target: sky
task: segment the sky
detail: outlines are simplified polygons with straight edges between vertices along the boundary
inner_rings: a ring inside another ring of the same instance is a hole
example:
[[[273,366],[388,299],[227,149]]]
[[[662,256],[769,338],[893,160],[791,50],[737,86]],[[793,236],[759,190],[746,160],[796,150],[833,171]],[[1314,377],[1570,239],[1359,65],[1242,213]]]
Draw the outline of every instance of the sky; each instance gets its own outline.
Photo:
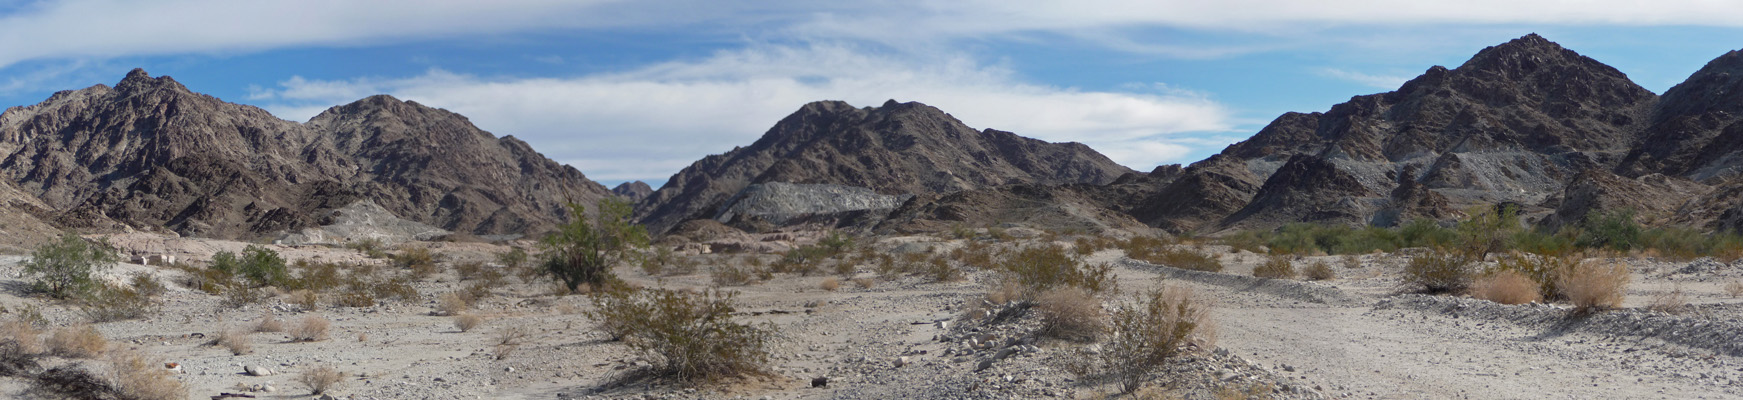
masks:
[[[1323,111],[1351,97],[1389,91],[1434,65],[1455,67],[1483,48],[1534,32],[1620,70],[1648,89],[1660,94],[1720,54],[1743,47],[1743,2],[1602,0],[1507,1],[1277,0],[884,1],[499,0],[490,2],[435,0],[167,0],[148,2],[112,0],[0,0],[0,107],[36,104],[55,92],[117,82],[133,67],[173,77],[190,89],[236,103],[259,106],[286,120],[305,121],[327,108],[382,93],[463,114],[486,132],[523,139],[547,156],[609,186],[635,179],[658,186],[691,161],[752,143],[781,118],[811,101],[842,100],[857,106],[877,106],[889,99],[935,105],[975,129],[997,129],[1054,142],[1079,141],[1136,170],[1197,161],[1251,135],[1281,113]]]

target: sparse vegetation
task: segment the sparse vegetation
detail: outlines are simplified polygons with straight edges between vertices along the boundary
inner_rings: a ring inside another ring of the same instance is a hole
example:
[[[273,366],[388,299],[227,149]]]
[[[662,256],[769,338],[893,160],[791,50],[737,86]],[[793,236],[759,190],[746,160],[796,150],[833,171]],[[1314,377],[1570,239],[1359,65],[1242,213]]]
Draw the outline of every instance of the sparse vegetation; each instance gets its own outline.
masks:
[[[1107,379],[1117,382],[1123,393],[1130,393],[1142,387],[1152,374],[1183,353],[1208,349],[1214,344],[1215,330],[1210,317],[1211,306],[1189,290],[1181,287],[1166,286],[1160,289],[1138,294],[1134,300],[1116,309],[1111,316],[1109,340],[1084,370],[1090,374],[1089,378]]]
[[[1733,298],[1743,297],[1743,280],[1735,280],[1728,283],[1723,287],[1726,294]]]
[[[1297,274],[1292,262],[1290,256],[1279,255],[1275,255],[1268,258],[1265,262],[1260,265],[1255,267],[1253,271],[1253,276],[1262,278],[1275,279],[1293,279]]]
[[[1406,265],[1403,278],[1404,284],[1411,286],[1416,290],[1428,293],[1455,293],[1464,291],[1470,284],[1472,279],[1469,264],[1464,255],[1437,249],[1434,249],[1412,258]]]
[[[255,328],[255,332],[282,332],[284,329],[282,322],[270,314],[265,314]]]
[[[545,259],[543,263],[545,273],[552,275],[572,292],[584,284],[597,288],[617,280],[611,268],[621,262],[636,249],[646,245],[648,238],[645,228],[631,223],[630,217],[632,210],[627,202],[608,197],[598,203],[596,213],[591,219],[586,215],[584,205],[569,203],[571,221],[560,226],[558,231],[547,236],[541,244]]]
[[[0,342],[10,342],[15,346],[12,350],[25,355],[34,355],[43,353],[47,351],[40,336],[41,332],[29,323],[20,319],[14,319],[0,323]]]
[[[93,326],[87,325],[60,328],[54,331],[44,343],[51,353],[70,358],[94,358],[104,353],[109,348],[109,343]]]
[[[453,319],[454,325],[460,332],[468,332],[482,324],[483,318],[473,314],[467,313],[455,314]]]
[[[1671,314],[1682,314],[1688,310],[1689,304],[1687,295],[1680,285],[1675,285],[1672,290],[1658,293],[1653,296],[1647,307],[1649,310]]]
[[[1540,286],[1529,277],[1522,273],[1509,269],[1503,269],[1486,275],[1476,280],[1471,287],[1471,293],[1474,297],[1503,304],[1524,304],[1541,300]]]
[[[336,369],[326,366],[321,366],[312,369],[306,370],[298,376],[297,382],[311,391],[311,395],[319,395],[327,393],[338,388],[343,381],[343,373]]]
[[[710,275],[713,283],[718,286],[740,286],[747,285],[756,281],[752,266],[728,262],[716,266],[711,269]]]
[[[228,350],[234,355],[243,355],[252,353],[252,344],[250,332],[239,330],[221,331],[217,337],[214,344]]]
[[[181,382],[173,378],[173,372],[158,366],[157,362],[138,352],[132,351],[117,351],[110,354],[108,358],[114,378],[113,386],[122,398],[140,400],[179,400],[187,398],[188,390]]]
[[[875,278],[864,277],[852,279],[856,285],[862,289],[869,289],[875,286],[876,282]]]
[[[211,269],[219,272],[227,277],[239,277],[246,282],[247,287],[259,287],[275,285],[282,285],[289,280],[286,262],[276,251],[257,245],[247,245],[240,256],[227,251],[218,252],[213,256]]]
[[[287,332],[291,336],[291,340],[297,342],[312,342],[324,340],[328,339],[328,332],[331,322],[325,318],[311,315],[305,317],[301,320]]]
[[[1094,294],[1082,288],[1074,287],[1063,287],[1051,290],[1039,296],[1035,307],[1042,323],[1042,334],[1048,337],[1067,340],[1090,342],[1097,340],[1106,330],[1105,314],[1101,302]]]
[[[1107,265],[1087,266],[1077,259],[1069,255],[1063,247],[1051,244],[1036,246],[1029,246],[1008,255],[1001,266],[1012,281],[1022,286],[1025,291],[1024,296],[1034,296],[1056,287],[1079,287],[1094,293],[1110,291],[1116,286],[1112,272],[1112,267]]]
[[[821,289],[828,291],[833,291],[837,290],[840,286],[840,279],[834,277],[830,277],[823,280],[819,285]]]
[[[471,307],[471,302],[466,299],[467,295],[463,292],[449,292],[440,296],[438,300],[438,307],[437,311],[442,315],[453,316],[459,315]]]
[[[297,305],[302,311],[316,311],[318,307],[319,294],[305,288],[292,291],[289,295],[290,303]]]
[[[78,303],[83,314],[94,323],[98,323],[142,318],[159,313],[158,303],[148,296],[130,287],[112,287],[107,285],[99,284],[96,289],[88,292]]]
[[[1575,266],[1566,273],[1558,275],[1557,286],[1567,298],[1576,308],[1576,312],[1582,313],[1602,309],[1619,307],[1624,299],[1627,285],[1631,280],[1627,265],[1615,262],[1606,263],[1582,263]]]
[[[732,321],[734,293],[715,290],[695,292],[654,289],[648,290],[614,289],[595,297],[595,308],[587,314],[609,335],[620,338],[630,347],[653,361],[655,371],[658,375],[689,383],[704,382],[765,371],[769,355],[766,347],[775,332],[772,325],[752,325]]]
[[[1328,264],[1322,261],[1314,261],[1302,271],[1307,279],[1316,281],[1331,280],[1336,278],[1336,273]]]
[[[93,274],[110,268],[119,258],[111,247],[105,242],[91,243],[73,233],[69,232],[61,235],[58,240],[37,247],[31,254],[31,258],[22,263],[24,274],[32,279],[33,288],[56,298],[65,299],[83,295],[100,287],[92,278]]]

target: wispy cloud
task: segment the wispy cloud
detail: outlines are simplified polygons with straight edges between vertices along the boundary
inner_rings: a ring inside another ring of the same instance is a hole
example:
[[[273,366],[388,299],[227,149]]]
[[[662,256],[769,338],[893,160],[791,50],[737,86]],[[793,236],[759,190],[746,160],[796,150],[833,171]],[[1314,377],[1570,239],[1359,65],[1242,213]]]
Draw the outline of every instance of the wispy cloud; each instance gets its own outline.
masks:
[[[321,81],[292,77],[270,91],[266,108],[287,119],[307,119],[330,106],[375,93],[385,93],[462,113],[487,130],[525,139],[554,159],[567,161],[599,180],[660,179],[702,156],[752,142],[771,125],[806,102],[837,98],[859,106],[875,106],[886,100],[918,101],[944,109],[971,126],[1006,130],[1051,141],[1080,141],[1099,149],[1122,149],[1109,155],[1117,161],[1142,170],[1162,162],[1181,162],[1187,144],[1170,144],[1170,138],[1189,132],[1218,132],[1230,129],[1229,114],[1223,106],[1202,98],[1158,92],[1120,92],[1088,91],[1026,83],[1004,68],[982,64],[965,57],[917,59],[865,51],[846,45],[812,45],[803,47],[765,46],[721,52],[702,61],[663,63],[627,71],[570,78],[497,79],[433,70],[414,77]]]
[[[1379,89],[1388,90],[1396,90],[1412,77],[1403,75],[1378,75],[1335,68],[1321,68],[1316,71],[1319,75],[1352,82]]]

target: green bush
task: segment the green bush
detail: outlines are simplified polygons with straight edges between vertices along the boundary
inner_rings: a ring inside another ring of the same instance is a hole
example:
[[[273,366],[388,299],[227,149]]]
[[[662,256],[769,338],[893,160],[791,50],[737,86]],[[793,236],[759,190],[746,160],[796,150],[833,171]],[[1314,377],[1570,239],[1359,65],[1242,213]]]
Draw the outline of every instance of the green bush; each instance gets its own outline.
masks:
[[[37,247],[31,254],[31,258],[23,263],[23,273],[33,279],[33,287],[54,297],[64,299],[83,295],[98,287],[92,275],[109,268],[120,259],[113,249],[105,242],[89,242],[71,232],[62,234],[58,240]]]
[[[91,291],[78,302],[83,314],[94,323],[98,323],[143,318],[156,314],[160,309],[157,302],[144,293],[128,287],[111,287],[98,284],[99,288]]]
[[[1453,230],[1443,227],[1436,221],[1425,219],[1419,219],[1408,222],[1399,228],[1399,237],[1402,247],[1444,247],[1449,246],[1457,240],[1457,235]]]
[[[1452,293],[1461,292],[1469,286],[1473,278],[1469,265],[1470,263],[1464,254],[1435,249],[1411,259],[1404,269],[1404,283],[1420,291],[1430,293]]]
[[[1581,231],[1577,241],[1580,246],[1590,248],[1602,247],[1618,251],[1627,251],[1635,248],[1641,244],[1641,228],[1634,220],[1634,214],[1632,210],[1612,210],[1587,215],[1581,224]]]
[[[218,271],[227,276],[241,277],[249,284],[254,287],[277,285],[283,285],[289,280],[285,261],[276,251],[255,245],[248,245],[240,256],[227,251],[219,252],[213,256],[211,269]]]
[[[1008,276],[1027,290],[1027,295],[1037,295],[1055,287],[1065,286],[1082,288],[1098,293],[1113,289],[1115,284],[1112,268],[1106,265],[1086,266],[1079,260],[1068,255],[1064,247],[1051,244],[1039,246],[1029,246],[1007,256],[1001,266]]]
[[[732,317],[734,293],[710,289],[700,292],[655,289],[639,290],[614,288],[594,297],[594,309],[585,313],[608,335],[620,339],[631,348],[653,362],[654,373],[685,383],[709,382],[765,371],[769,360],[768,344],[777,332],[772,324],[754,325],[735,322]]]
[[[571,220],[542,241],[544,260],[544,271],[553,276],[572,292],[584,284],[598,289],[617,279],[611,268],[623,261],[637,249],[648,244],[648,236],[644,227],[633,224],[630,220],[632,210],[628,202],[612,198],[607,198],[599,201],[597,213],[589,220],[582,205],[570,203]]]

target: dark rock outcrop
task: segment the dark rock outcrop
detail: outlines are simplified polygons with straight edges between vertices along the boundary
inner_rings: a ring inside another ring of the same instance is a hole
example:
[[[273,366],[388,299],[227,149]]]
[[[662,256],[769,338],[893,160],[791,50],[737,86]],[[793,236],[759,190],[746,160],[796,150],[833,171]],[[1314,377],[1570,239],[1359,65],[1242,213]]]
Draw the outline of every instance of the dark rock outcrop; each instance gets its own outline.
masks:
[[[624,182],[610,190],[615,194],[626,199],[632,203],[637,202],[649,196],[653,193],[653,189],[646,183],[642,181],[635,181],[631,182]]]
[[[780,121],[752,145],[702,159],[674,175],[660,190],[638,204],[638,219],[658,234],[685,220],[714,217],[731,197],[752,184],[774,182],[805,184],[829,184],[865,188],[886,195],[918,195],[939,194],[1014,184],[1109,183],[1130,170],[1079,143],[1050,143],[991,129],[976,131],[937,108],[918,103],[887,102],[880,107],[856,108],[838,100],[811,103]]]

